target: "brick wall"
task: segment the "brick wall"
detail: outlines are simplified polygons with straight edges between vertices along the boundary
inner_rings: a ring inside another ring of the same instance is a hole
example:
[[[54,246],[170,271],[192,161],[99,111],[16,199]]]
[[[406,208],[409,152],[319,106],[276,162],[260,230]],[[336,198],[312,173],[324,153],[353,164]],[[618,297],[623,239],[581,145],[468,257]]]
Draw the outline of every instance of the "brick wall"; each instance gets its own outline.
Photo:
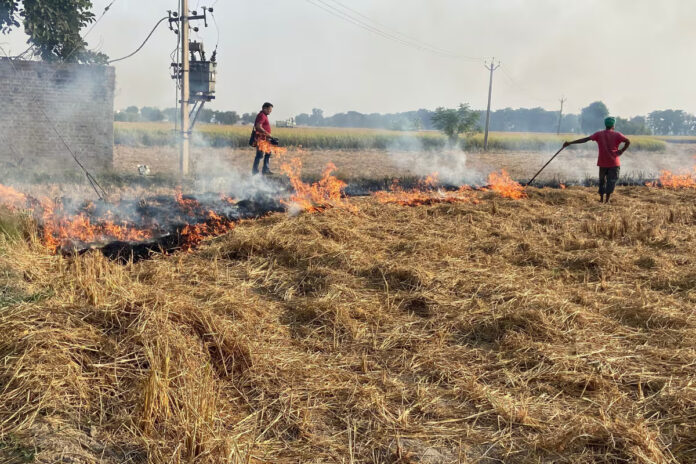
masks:
[[[113,107],[115,80],[115,68],[104,66],[49,63],[0,59],[0,160],[6,173],[12,174],[12,170],[29,170],[72,171],[78,169],[68,150],[54,130],[54,126],[70,148],[88,169],[98,170],[111,167],[113,162]]]

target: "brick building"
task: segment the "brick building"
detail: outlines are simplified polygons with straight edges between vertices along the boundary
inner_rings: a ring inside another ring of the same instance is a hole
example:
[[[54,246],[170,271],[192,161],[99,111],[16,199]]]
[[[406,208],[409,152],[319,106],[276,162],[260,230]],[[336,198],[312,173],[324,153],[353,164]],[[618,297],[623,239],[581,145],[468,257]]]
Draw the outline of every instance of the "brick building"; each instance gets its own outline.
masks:
[[[113,160],[113,118],[115,75],[114,67],[28,61],[12,61],[0,58],[0,164],[5,172],[11,175],[13,170],[22,171],[29,170],[33,171],[50,170],[69,171],[77,168],[68,150],[56,134],[54,127],[85,166],[91,169],[98,170],[111,167]]]

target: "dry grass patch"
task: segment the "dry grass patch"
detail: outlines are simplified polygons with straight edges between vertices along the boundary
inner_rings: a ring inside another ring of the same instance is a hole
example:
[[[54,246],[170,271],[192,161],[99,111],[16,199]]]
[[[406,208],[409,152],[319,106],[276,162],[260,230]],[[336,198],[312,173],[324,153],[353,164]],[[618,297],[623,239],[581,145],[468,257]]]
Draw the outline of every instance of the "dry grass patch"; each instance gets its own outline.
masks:
[[[199,250],[122,267],[95,254],[66,259],[46,255],[35,245],[3,242],[0,264],[4,286],[23,296],[0,304],[0,455],[16,459],[29,451],[37,462],[54,462],[67,455],[75,462],[459,462],[678,463],[696,461],[695,315],[694,193],[619,189],[616,205],[596,205],[593,191],[574,188],[563,191],[530,189],[529,199],[407,208],[359,199],[359,213],[331,210],[318,215],[278,216],[242,223],[229,234],[206,242]]]

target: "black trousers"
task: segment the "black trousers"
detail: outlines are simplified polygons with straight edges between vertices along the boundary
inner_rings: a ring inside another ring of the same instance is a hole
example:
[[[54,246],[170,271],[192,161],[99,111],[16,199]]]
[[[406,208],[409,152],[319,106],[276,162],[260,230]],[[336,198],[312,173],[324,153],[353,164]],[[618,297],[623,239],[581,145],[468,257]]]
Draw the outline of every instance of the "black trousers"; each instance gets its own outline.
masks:
[[[612,167],[608,168],[604,167],[599,167],[599,195],[609,194],[613,193],[620,174],[620,167]]]
[[[264,161],[262,170],[265,172],[269,170],[269,164],[271,153],[265,153],[261,150],[257,150],[252,170],[253,175],[254,174],[258,173],[258,167],[262,157]]]

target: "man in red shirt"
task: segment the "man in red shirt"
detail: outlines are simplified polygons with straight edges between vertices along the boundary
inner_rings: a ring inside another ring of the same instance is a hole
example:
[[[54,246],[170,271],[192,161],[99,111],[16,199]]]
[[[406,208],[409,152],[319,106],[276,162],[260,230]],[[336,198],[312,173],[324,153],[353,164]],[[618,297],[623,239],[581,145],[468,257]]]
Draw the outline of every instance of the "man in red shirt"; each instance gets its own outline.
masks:
[[[257,145],[257,151],[252,170],[252,174],[254,175],[258,174],[258,167],[261,159],[263,158],[264,160],[262,171],[262,175],[271,175],[272,173],[269,168],[269,164],[271,153],[266,153],[259,147],[258,140],[271,140],[271,125],[268,118],[273,109],[273,105],[267,102],[263,104],[262,109],[258,114],[255,121],[254,128],[256,136]]]
[[[606,130],[597,132],[588,137],[569,142],[564,142],[563,146],[564,148],[572,144],[578,144],[585,143],[591,140],[597,142],[599,153],[597,165],[599,166],[599,186],[600,202],[610,203],[610,197],[613,192],[620,173],[620,161],[619,157],[627,150],[630,145],[630,140],[619,132],[614,130],[615,122],[615,117],[606,117],[605,123]],[[619,149],[620,143],[624,143],[623,147]]]

